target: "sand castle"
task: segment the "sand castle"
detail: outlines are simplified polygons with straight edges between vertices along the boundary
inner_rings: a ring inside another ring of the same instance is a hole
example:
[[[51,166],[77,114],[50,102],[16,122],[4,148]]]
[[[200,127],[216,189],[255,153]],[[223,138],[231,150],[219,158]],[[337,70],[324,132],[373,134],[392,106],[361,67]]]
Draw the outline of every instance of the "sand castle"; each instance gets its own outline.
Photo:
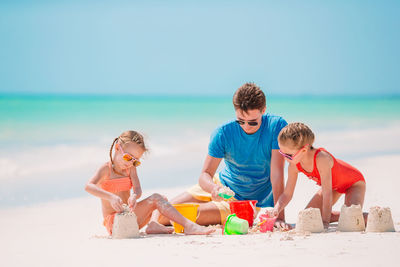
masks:
[[[309,208],[299,212],[295,230],[298,233],[308,232],[317,233],[324,231],[324,228],[320,211],[320,209],[316,208]]]
[[[338,223],[338,230],[340,231],[347,232],[360,231],[364,231],[365,229],[365,223],[362,210],[360,205],[352,205],[349,207],[345,205],[343,205],[341,209],[340,215]]]
[[[114,220],[112,232],[112,238],[118,239],[139,237],[139,229],[137,221],[137,217],[134,212],[130,212],[129,207],[125,204],[123,204],[124,212],[116,214]]]
[[[386,207],[371,207],[369,213],[367,223],[366,232],[394,232],[395,230],[393,222],[390,208]]]

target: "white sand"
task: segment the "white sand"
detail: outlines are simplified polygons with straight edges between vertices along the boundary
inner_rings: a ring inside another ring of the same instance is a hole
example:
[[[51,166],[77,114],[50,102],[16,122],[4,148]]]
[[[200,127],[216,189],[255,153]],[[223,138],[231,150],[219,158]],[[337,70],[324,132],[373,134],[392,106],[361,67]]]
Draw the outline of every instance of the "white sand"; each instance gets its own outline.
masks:
[[[318,266],[373,266],[397,266],[399,261],[398,250],[400,246],[400,232],[375,233],[353,232],[336,232],[337,224],[332,224],[329,232],[309,235],[291,235],[283,233],[224,236],[220,235],[202,236],[165,235],[143,237],[136,239],[108,239],[106,230],[102,225],[100,201],[94,197],[86,197],[31,206],[0,210],[0,240],[1,266],[59,267],[64,266],[139,266],[145,264],[153,266],[250,266]],[[364,171],[367,181],[367,193],[364,211],[368,211],[370,207],[378,205],[391,208],[395,229],[400,231],[400,203],[397,191],[400,185],[396,169],[400,156],[394,155],[356,162],[356,166]],[[288,222],[294,223],[299,211],[304,208],[317,189],[312,182],[300,176],[294,197],[286,210]],[[171,197],[183,189],[153,190],[145,192],[144,197],[155,191]],[[336,207],[340,207],[344,203],[341,197]]]

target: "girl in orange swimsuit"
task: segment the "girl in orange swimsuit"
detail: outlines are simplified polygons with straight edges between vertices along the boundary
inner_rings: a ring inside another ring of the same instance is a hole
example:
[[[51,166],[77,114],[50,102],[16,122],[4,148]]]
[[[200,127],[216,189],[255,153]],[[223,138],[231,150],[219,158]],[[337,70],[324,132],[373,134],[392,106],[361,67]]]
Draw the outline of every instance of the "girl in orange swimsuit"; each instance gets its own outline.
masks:
[[[185,218],[162,196],[156,193],[140,201],[137,200],[142,196],[142,191],[136,169],[141,164],[140,159],[147,150],[142,135],[135,131],[126,131],[118,137],[114,139],[110,149],[110,161],[102,165],[91,179],[87,183],[85,187],[86,191],[95,196],[101,198],[102,210],[104,219],[103,223],[110,235],[112,234],[112,228],[115,214],[123,211],[123,203],[128,204],[131,211],[135,213],[137,217],[139,228],[148,225],[146,229],[146,233],[151,234],[173,233],[173,228],[162,225],[155,220],[151,220],[152,212],[156,209],[167,218],[180,224],[184,227],[185,234],[208,234],[213,231],[197,224]]]
[[[302,172],[309,178],[315,181],[321,188],[314,196],[308,204],[306,208],[317,208],[321,209],[322,219],[326,229],[330,222],[338,221],[339,216],[339,212],[332,212],[332,206],[335,204],[342,194],[345,194],[345,205],[348,206],[355,204],[363,205],[366,187],[364,178],[360,171],[342,160],[337,159],[324,148],[313,148],[314,134],[309,127],[302,123],[291,123],[282,129],[278,137],[278,141],[281,153],[289,163],[288,172],[288,179],[283,193],[279,198],[272,212],[275,215],[282,211],[292,198],[297,180],[298,173]]]

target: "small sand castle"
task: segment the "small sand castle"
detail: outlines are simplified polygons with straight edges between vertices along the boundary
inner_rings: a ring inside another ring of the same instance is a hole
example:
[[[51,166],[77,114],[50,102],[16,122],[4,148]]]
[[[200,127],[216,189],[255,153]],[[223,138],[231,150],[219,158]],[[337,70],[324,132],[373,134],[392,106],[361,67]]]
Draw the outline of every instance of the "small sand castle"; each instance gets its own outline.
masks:
[[[345,205],[343,205],[341,209],[340,215],[338,223],[338,230],[340,231],[347,232],[364,231],[365,229],[365,223],[362,210],[360,205],[352,205],[349,207]]]
[[[379,207],[375,206],[377,207],[371,207],[369,213],[367,223],[366,232],[394,232],[395,230],[393,222],[390,208],[386,207]]]
[[[129,207],[125,204],[123,204],[124,212],[116,214],[114,220],[112,232],[112,238],[118,239],[131,238],[139,237],[139,229],[137,221],[137,217],[134,212],[130,212]]]
[[[296,230],[296,233],[302,233],[306,232],[319,233],[325,230],[324,229],[324,228],[320,211],[320,209],[316,208],[309,208],[299,212],[295,230]]]

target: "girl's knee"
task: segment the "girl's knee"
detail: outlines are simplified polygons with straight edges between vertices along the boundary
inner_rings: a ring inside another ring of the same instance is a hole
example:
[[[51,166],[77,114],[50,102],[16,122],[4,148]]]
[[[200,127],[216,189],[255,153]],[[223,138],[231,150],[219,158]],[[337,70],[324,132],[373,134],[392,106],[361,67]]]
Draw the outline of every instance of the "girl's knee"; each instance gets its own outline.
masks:
[[[161,194],[155,193],[151,195],[150,198],[153,202],[157,202],[165,200],[163,196]]]

